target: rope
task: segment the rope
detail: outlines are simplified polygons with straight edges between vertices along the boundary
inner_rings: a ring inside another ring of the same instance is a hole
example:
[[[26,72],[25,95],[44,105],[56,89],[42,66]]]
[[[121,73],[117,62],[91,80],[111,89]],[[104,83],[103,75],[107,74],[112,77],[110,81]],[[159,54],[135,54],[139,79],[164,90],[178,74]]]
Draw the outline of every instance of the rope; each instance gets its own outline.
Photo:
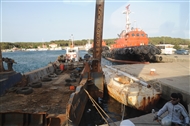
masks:
[[[121,104],[123,112],[122,113],[122,120],[120,121],[123,121],[125,112],[125,105],[123,104]]]
[[[112,121],[114,120],[111,120],[111,119],[104,111],[98,104],[97,102],[96,104],[96,102],[90,95],[86,89],[84,89],[84,90],[87,94],[95,107],[96,108],[98,112],[108,125],[109,125],[108,121],[107,121],[99,110],[100,109],[107,117],[108,118],[114,123],[114,125],[118,126]],[[98,105],[99,109],[97,107]]]

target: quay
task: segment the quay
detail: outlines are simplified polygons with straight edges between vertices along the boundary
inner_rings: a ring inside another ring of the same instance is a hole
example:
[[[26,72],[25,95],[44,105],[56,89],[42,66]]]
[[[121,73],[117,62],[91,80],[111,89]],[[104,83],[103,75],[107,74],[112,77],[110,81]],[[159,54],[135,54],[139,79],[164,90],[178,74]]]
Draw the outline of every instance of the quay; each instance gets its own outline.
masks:
[[[169,61],[167,62],[159,63],[139,64],[116,65],[112,66],[112,67],[132,75],[139,78],[142,78],[149,83],[156,82],[160,83],[161,85],[162,91],[162,95],[161,97],[166,100],[170,100],[170,94],[173,92],[178,92],[182,94],[183,96],[183,100],[188,104],[190,104],[190,64],[189,66],[190,55],[182,56],[178,55],[177,57],[179,58],[176,58],[176,55],[170,55],[172,56],[168,56],[162,60]]]

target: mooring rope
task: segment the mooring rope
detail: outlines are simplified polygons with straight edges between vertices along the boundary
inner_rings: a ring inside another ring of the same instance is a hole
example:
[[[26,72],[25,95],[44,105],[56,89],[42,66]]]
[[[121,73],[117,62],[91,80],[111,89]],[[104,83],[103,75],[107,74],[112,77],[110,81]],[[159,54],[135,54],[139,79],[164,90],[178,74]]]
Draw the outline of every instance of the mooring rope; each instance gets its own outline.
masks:
[[[98,103],[96,103],[96,101],[90,95],[87,90],[85,89],[84,90],[87,94],[91,101],[91,100],[94,106],[94,105],[98,112],[105,121],[109,125],[108,121],[104,117],[101,112],[99,110],[100,109],[107,116],[108,119],[110,119],[112,122],[114,123],[114,125],[118,126],[113,121],[113,120],[111,120],[111,118],[106,114],[106,112],[98,105]],[[97,107],[97,106],[99,106]],[[99,108],[99,109],[98,109]]]

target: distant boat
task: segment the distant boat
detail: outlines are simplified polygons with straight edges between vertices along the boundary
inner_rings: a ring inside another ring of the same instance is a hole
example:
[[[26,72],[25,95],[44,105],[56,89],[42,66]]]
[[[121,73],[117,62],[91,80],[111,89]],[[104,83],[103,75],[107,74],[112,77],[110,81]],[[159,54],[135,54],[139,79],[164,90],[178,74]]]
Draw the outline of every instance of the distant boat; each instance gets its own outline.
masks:
[[[91,47],[92,49],[92,44],[90,43],[90,39],[87,44],[85,46],[85,50],[88,51]]]
[[[48,50],[62,50],[62,47],[56,47],[55,48],[51,48]]]
[[[32,48],[30,49],[26,49],[26,51],[37,51],[37,49]]]
[[[67,61],[79,61],[80,60],[79,51],[79,47],[75,47],[74,44],[73,39],[73,35],[71,35],[71,42],[70,46],[66,48],[66,54],[61,54],[63,55],[58,56],[58,61],[64,62]]]
[[[36,50],[41,51],[46,51],[50,49],[46,48],[39,48]]]

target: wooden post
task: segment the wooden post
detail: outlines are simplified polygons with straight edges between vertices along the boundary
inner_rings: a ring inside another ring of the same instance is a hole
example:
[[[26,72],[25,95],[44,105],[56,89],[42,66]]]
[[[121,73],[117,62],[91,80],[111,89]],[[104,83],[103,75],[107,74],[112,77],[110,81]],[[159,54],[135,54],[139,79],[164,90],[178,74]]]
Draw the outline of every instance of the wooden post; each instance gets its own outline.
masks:
[[[0,72],[3,72],[4,71],[3,66],[2,56],[1,47],[1,43],[0,45]]]

